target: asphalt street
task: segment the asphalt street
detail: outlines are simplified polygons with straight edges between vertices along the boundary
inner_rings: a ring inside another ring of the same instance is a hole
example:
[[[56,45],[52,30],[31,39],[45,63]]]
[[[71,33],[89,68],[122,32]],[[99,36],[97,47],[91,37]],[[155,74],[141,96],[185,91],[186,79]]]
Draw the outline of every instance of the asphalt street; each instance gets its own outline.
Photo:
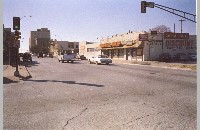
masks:
[[[81,61],[77,61],[73,63],[61,63],[55,58],[41,58],[33,57],[33,63],[27,63],[27,67],[32,77],[24,82],[8,84],[4,84],[4,88],[3,92],[4,96],[3,102],[4,118],[4,129],[7,130],[181,130],[196,129],[197,107],[196,95],[197,89],[197,76],[196,71],[174,69],[145,66],[118,64],[103,65],[89,64],[87,60]]]

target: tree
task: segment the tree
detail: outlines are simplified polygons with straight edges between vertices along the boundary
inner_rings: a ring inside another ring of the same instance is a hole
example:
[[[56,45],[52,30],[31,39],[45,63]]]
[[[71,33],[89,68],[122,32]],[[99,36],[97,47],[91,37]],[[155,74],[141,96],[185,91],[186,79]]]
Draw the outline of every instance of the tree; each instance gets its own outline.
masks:
[[[164,25],[159,25],[149,30],[149,32],[153,31],[157,31],[158,33],[171,32],[171,31],[170,27],[168,27]]]

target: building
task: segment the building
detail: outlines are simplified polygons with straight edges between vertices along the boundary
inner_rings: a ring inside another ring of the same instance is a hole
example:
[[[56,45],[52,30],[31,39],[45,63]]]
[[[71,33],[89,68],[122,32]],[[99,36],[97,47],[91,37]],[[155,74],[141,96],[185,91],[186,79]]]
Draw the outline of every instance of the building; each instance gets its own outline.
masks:
[[[38,45],[46,48],[50,47],[47,45],[49,45],[50,37],[50,30],[47,29],[49,28],[40,28],[42,29],[37,29],[37,31],[31,31],[30,33],[29,44],[29,48],[30,50],[33,46]]]
[[[100,44],[95,42],[91,42],[83,41],[84,42],[79,42],[79,54],[82,55],[83,55],[87,58],[92,57],[90,56],[101,54],[100,45],[99,47]]]
[[[103,38],[100,40],[100,44],[101,52],[102,54],[107,55],[111,58],[113,59],[128,60],[138,60],[142,61],[143,59],[143,53],[144,43],[143,41],[139,41],[139,34],[143,34],[147,32],[135,32],[129,31],[129,32],[122,34],[117,34],[109,38]]]
[[[63,41],[57,41],[56,39],[53,41],[51,41],[50,48],[50,53],[54,55],[55,56],[56,56],[62,52],[65,53],[79,53],[79,42],[75,42]]]
[[[190,52],[191,53],[197,53],[197,44],[196,35],[189,35],[189,33],[171,33],[173,32],[158,33],[156,32],[155,34],[151,33],[143,32],[135,32],[129,31],[129,32],[122,34],[117,34],[109,38],[103,38],[100,40],[100,44],[96,43],[97,44],[86,43],[88,42],[82,43],[80,43],[80,54],[86,55],[86,57],[90,55],[98,54],[102,54],[107,55],[111,58],[113,59],[124,60],[147,61],[157,61],[159,60],[159,56],[163,53],[168,53],[170,54],[172,58],[177,54],[179,53],[183,53],[188,56]]]

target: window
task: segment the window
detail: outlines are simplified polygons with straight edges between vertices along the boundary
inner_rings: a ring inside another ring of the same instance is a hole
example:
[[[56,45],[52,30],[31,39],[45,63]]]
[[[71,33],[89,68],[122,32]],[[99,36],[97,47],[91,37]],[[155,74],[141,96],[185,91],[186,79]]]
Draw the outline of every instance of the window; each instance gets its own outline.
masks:
[[[137,56],[142,56],[142,49],[137,49]]]
[[[78,48],[78,45],[76,45],[76,48]]]
[[[119,49],[119,56],[120,58],[124,58],[124,49]]]
[[[94,48],[87,48],[87,52],[94,52]]]
[[[113,50],[113,57],[116,58],[118,57],[118,50]]]

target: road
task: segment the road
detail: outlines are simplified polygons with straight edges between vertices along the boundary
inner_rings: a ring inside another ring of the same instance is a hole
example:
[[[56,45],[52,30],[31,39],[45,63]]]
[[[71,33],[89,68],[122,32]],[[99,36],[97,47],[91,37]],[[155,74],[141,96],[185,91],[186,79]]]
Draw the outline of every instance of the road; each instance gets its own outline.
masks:
[[[20,83],[4,84],[4,109],[4,130],[14,130],[18,129],[23,130],[184,130],[193,128],[195,126],[197,115],[197,102],[196,98],[197,86],[197,75],[195,71],[169,69],[156,67],[118,64],[104,65],[89,64],[87,61],[77,61],[73,63],[59,63],[56,58],[38,58],[34,57],[32,64],[28,64],[27,68],[31,74],[32,78]]]

